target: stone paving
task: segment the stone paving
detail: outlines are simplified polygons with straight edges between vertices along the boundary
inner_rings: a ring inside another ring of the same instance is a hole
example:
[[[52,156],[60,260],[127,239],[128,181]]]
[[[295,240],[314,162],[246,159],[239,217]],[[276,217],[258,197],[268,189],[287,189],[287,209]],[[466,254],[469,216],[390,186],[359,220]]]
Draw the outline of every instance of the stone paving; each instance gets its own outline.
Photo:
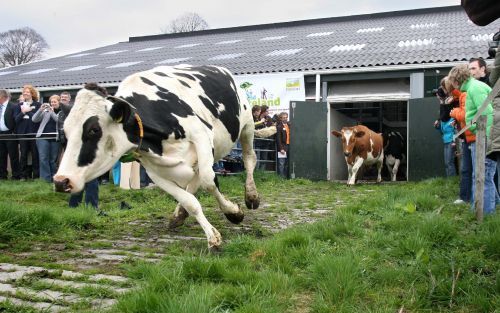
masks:
[[[133,260],[142,260],[148,262],[158,262],[166,256],[164,252],[167,245],[179,242],[205,242],[206,238],[197,224],[190,223],[191,227],[197,227],[201,237],[179,235],[166,229],[166,219],[158,221],[153,220],[147,221],[143,220],[131,222],[136,228],[151,229],[142,235],[124,234],[118,238],[97,238],[91,242],[87,241],[78,242],[70,251],[57,245],[48,248],[53,255],[56,263],[73,271],[46,268],[38,266],[26,266],[31,255],[44,251],[47,247],[33,247],[32,252],[24,252],[17,255],[24,265],[0,263],[0,302],[7,301],[14,305],[30,307],[43,312],[77,312],[84,309],[91,309],[97,312],[104,312],[116,303],[119,296],[134,289],[134,282],[123,276],[103,274],[84,274],[90,272],[111,273],[122,272],[116,270],[120,264]],[[331,214],[333,208],[309,209],[287,209],[286,213],[267,210],[270,204],[263,203],[262,208],[255,211],[246,211],[247,216],[241,225],[234,225],[224,222],[224,228],[236,233],[245,233],[252,230],[253,225],[257,224],[273,233],[296,224],[313,222],[319,217]],[[299,199],[281,199],[283,206],[287,203],[298,203]],[[93,288],[99,296],[84,296]],[[97,244],[105,247],[95,248]]]

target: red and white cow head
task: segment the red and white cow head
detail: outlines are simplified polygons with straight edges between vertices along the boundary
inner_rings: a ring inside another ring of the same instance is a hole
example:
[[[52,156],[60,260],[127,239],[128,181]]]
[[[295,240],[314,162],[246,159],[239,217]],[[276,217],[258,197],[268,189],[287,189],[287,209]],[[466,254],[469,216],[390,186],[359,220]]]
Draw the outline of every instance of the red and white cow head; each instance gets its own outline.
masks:
[[[78,92],[73,106],[64,123],[64,130],[67,140],[67,145],[60,165],[54,178],[55,190],[75,193],[81,191],[84,187],[85,183],[101,175],[110,169],[122,155],[133,149],[135,145],[128,140],[122,122],[127,120],[131,113],[130,107],[125,103],[114,97],[106,97],[94,83],[95,89],[88,87],[83,89]]]
[[[340,132],[335,130],[330,133],[335,136],[341,138],[343,146],[343,150],[344,154],[346,157],[350,157],[352,155],[354,147],[356,146],[356,142],[357,138],[361,138],[365,135],[364,131],[359,129],[355,126],[351,127],[343,127]]]

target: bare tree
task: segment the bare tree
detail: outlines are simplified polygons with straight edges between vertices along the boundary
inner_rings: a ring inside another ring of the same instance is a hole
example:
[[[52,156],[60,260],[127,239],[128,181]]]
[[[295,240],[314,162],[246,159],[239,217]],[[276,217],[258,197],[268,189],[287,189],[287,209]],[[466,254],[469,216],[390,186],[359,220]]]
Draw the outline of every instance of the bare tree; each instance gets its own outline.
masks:
[[[161,29],[162,33],[173,33],[188,32],[208,29],[209,27],[208,23],[199,15],[193,12],[189,12],[191,13],[186,13],[178,17],[172,21],[170,23],[166,28]]]
[[[45,51],[49,46],[43,37],[33,29],[28,27],[15,29],[0,33],[0,67],[13,66],[26,63],[40,59]]]

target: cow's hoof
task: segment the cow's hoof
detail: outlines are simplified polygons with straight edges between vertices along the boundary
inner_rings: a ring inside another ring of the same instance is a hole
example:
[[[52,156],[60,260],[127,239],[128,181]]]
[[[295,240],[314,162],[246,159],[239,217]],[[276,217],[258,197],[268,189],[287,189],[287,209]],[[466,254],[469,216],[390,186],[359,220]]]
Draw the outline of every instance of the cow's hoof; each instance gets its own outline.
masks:
[[[174,215],[170,221],[168,227],[170,229],[174,229],[183,225],[185,220],[189,215],[187,211],[184,208],[180,207],[176,216]]]
[[[244,218],[244,213],[240,210],[239,212],[235,213],[225,213],[226,218],[232,223],[234,224],[238,224],[242,222]]]
[[[208,249],[211,254],[221,254],[223,250],[221,246],[209,246]]]
[[[247,208],[251,210],[253,210],[258,209],[258,208],[260,204],[260,199],[257,197],[253,199],[251,199],[247,197],[245,197],[245,203]]]

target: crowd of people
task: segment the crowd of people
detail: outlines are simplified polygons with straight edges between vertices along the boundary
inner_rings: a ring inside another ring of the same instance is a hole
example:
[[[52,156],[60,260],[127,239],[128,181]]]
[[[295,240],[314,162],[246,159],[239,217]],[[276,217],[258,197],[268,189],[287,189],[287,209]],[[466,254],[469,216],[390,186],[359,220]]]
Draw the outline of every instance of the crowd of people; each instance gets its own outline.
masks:
[[[483,210],[485,214],[495,213],[495,206],[500,203],[500,197],[498,191],[498,182],[494,178],[498,168],[500,145],[495,139],[500,138],[499,130],[492,131],[495,114],[494,106],[490,102],[482,114],[486,116],[486,142],[487,152],[484,161],[485,173],[476,173],[476,125],[470,123],[488,96],[500,73],[500,58],[497,56],[491,77],[486,62],[481,58],[474,58],[470,60],[468,65],[464,64],[453,67],[447,76],[443,78],[436,94],[440,104],[440,115],[433,125],[441,132],[444,145],[444,162],[447,177],[457,175],[455,168],[455,157],[459,156],[460,171],[460,185],[459,198],[454,202],[457,204],[470,203],[474,210],[474,203],[475,179],[476,175],[484,176],[484,199]],[[469,125],[471,126],[455,140],[455,134]],[[494,101],[499,101],[498,96]]]
[[[290,130],[288,122],[288,113],[282,112],[271,117],[269,114],[269,107],[265,105],[256,105],[252,107],[252,113],[255,125],[255,129],[259,129],[267,127],[276,126],[277,131],[275,143],[271,141],[262,141],[257,139],[255,143],[255,147],[257,155],[258,163],[257,167],[261,169],[266,169],[267,165],[265,161],[269,160],[274,163],[277,159],[277,171],[279,175],[285,178],[288,176],[288,158],[290,139]]]
[[[9,179],[22,181],[38,179],[51,183],[56,172],[66,144],[66,138],[63,130],[65,118],[72,106],[70,92],[64,92],[50,96],[47,103],[40,103],[39,93],[32,85],[25,85],[22,89],[22,93],[17,100],[13,100],[9,92],[4,89],[0,89],[0,179],[5,180]],[[85,184],[84,192],[70,195],[69,206],[74,208],[82,203],[84,197],[85,204],[98,208],[99,201],[98,193],[100,184],[106,184],[111,176],[109,172]],[[126,189],[130,188],[130,175],[120,175],[121,162],[117,162],[112,175],[114,182]],[[137,185],[131,187],[136,188],[148,186],[151,182],[145,171],[141,169]],[[8,160],[10,163],[11,176],[8,172]],[[101,93],[108,94],[103,87]],[[120,176],[124,179],[120,183]]]

